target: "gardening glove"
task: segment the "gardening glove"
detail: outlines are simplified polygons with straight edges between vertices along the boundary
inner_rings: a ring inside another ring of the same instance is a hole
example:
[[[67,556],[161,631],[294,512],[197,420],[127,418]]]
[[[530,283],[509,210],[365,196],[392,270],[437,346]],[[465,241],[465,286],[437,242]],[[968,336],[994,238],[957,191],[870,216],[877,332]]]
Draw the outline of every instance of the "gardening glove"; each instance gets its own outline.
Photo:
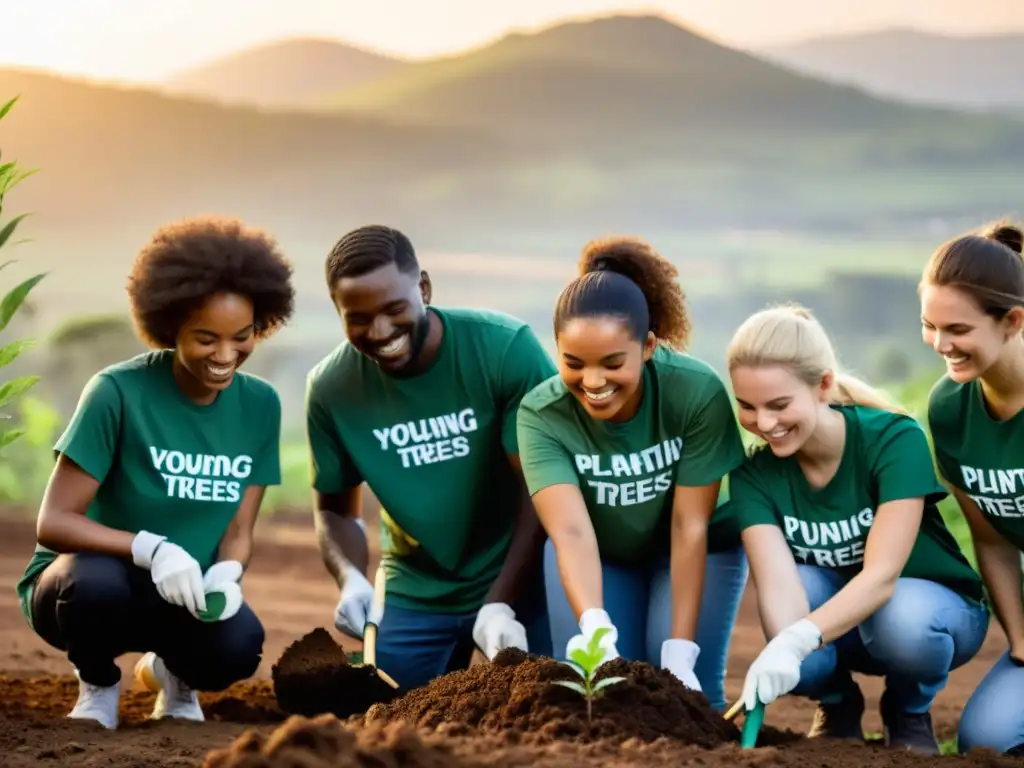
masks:
[[[240,581],[243,574],[243,566],[239,561],[227,560],[216,563],[209,568],[203,578],[204,593],[206,598],[206,611],[196,611],[196,617],[204,621],[224,621],[234,616],[242,606],[243,599]]]
[[[169,603],[184,607],[195,615],[197,611],[206,611],[202,572],[197,561],[183,549],[163,536],[140,530],[133,539],[131,548],[133,561],[136,565],[151,572],[151,577],[161,597]]]
[[[669,671],[689,689],[697,691],[702,691],[700,683],[694,672],[694,667],[700,652],[700,648],[695,642],[685,639],[668,639],[663,642],[661,650],[661,667]]]
[[[527,653],[528,647],[525,627],[515,619],[515,613],[509,605],[499,602],[483,604],[477,614],[472,634],[474,641],[490,661],[499,651],[509,647],[515,647]]]
[[[369,582],[361,571],[349,564],[345,568],[345,580],[335,612],[335,625],[338,630],[356,639],[361,639],[371,606],[374,590],[373,585]]]
[[[576,650],[585,650],[597,629],[605,628],[609,630],[601,639],[598,647],[605,648],[605,658],[602,663],[614,660],[619,657],[615,644],[617,640],[617,630],[611,622],[608,613],[601,609],[592,608],[584,611],[580,618],[579,623],[581,634],[573,637],[567,642],[566,658],[571,659],[572,653]]]
[[[758,699],[766,705],[795,688],[800,681],[800,668],[802,661],[814,651],[821,647],[822,637],[820,630],[808,619],[804,618],[787,627],[769,642],[749,668],[743,687],[742,698],[746,711],[753,711]]]

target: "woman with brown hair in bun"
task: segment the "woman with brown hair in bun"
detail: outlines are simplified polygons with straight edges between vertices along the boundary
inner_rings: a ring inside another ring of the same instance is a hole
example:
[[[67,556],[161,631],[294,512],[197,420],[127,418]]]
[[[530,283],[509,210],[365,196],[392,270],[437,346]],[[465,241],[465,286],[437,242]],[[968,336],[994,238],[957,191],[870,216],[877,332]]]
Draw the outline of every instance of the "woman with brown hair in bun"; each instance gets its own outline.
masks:
[[[1024,604],[1022,597],[1021,552],[1024,546],[1024,348],[1021,333],[1024,328],[1024,262],[1021,257],[1023,237],[1019,227],[1001,222],[978,234],[965,234],[944,244],[930,257],[919,288],[924,340],[944,359],[947,371],[930,392],[928,415],[939,471],[951,489],[969,525],[978,563],[994,612],[1008,639],[1008,648],[984,678],[966,706],[959,728],[959,747],[963,751],[982,746],[1009,753],[1024,754]]]
[[[739,537],[718,507],[720,480],[743,461],[742,445],[726,386],[710,365],[684,353],[691,328],[675,267],[645,242],[630,238],[614,238],[588,243],[580,261],[580,275],[561,292],[554,313],[558,374],[535,388],[521,402],[518,419],[518,439],[526,483],[547,535],[544,568],[553,646],[569,655],[604,627],[606,660],[620,656],[670,670],[688,688],[703,691],[713,707],[724,711],[724,680],[730,635],[748,572]]]

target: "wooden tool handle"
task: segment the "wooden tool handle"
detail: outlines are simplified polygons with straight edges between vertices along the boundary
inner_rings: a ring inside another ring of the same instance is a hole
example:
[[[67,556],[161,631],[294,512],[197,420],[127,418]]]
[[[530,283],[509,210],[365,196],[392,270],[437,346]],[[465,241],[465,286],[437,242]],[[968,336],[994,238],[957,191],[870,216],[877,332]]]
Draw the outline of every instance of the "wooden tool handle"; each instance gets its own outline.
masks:
[[[374,580],[374,591],[368,620],[364,630],[364,644],[363,663],[372,666],[376,666],[376,643],[378,626],[383,615],[386,592],[386,574],[382,566],[378,566]]]

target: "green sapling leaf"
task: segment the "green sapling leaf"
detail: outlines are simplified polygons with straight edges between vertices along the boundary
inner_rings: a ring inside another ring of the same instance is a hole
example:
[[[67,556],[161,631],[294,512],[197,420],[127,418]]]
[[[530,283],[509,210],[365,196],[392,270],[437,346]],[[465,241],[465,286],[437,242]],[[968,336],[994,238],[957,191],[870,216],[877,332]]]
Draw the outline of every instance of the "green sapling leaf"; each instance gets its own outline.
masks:
[[[574,691],[585,697],[587,696],[587,690],[583,685],[574,681],[569,681],[559,680],[557,681],[552,681],[555,685],[559,685]]]
[[[627,678],[620,676],[610,677],[604,678],[595,684],[592,689],[594,693],[599,691],[606,687],[626,680]]]

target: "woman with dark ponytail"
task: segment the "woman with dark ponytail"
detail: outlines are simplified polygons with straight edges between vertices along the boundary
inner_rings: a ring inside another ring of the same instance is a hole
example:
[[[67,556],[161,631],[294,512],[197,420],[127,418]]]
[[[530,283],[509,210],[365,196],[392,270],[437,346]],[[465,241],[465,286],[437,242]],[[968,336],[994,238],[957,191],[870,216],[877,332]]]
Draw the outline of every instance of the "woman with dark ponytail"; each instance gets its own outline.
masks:
[[[1021,553],[1024,549],[1024,265],[1021,255],[1024,236],[1020,228],[1009,224],[997,224],[980,233],[963,235],[941,245],[929,259],[919,288],[924,341],[944,359],[947,371],[930,392],[928,415],[938,469],[954,495],[970,527],[979,569],[995,614],[1008,639],[1008,648],[993,666],[966,705],[959,727],[960,751],[981,747],[1024,756],[1024,602],[1022,598]]]
[[[742,445],[728,394],[722,380],[709,365],[684,353],[691,328],[675,267],[641,239],[615,238],[590,242],[581,254],[580,275],[561,292],[554,315],[558,373],[523,398],[518,417],[518,437],[525,480],[548,537],[544,566],[553,645],[568,655],[602,628],[609,630],[602,640],[607,660],[620,656],[668,669],[689,688],[703,691],[714,708],[725,710],[724,681],[730,635],[748,573],[739,537],[718,506],[721,479],[744,460]]]

